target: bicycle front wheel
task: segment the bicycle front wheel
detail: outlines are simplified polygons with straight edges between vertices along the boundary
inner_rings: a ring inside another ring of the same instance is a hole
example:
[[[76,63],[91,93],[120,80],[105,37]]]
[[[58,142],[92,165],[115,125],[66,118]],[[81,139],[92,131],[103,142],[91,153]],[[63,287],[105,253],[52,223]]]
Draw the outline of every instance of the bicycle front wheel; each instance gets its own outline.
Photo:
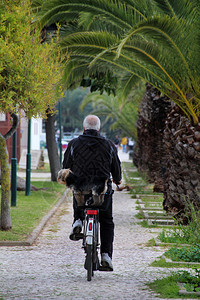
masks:
[[[93,252],[92,245],[86,245],[86,254],[87,252],[86,258],[86,262],[87,276],[87,280],[90,281],[91,281],[93,273]]]

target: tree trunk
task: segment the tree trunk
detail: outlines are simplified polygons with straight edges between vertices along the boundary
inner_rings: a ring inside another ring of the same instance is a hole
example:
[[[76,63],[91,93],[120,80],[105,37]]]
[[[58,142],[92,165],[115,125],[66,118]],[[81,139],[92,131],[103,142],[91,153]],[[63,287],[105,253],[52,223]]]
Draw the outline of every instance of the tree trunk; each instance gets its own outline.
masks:
[[[165,168],[165,155],[163,145],[163,133],[165,126],[165,122],[168,113],[171,109],[171,104],[167,97],[161,97],[160,92],[149,84],[146,84],[146,92],[141,104],[140,111],[137,123],[137,132],[138,136],[136,144],[134,148],[133,155],[133,160],[134,164],[138,167],[139,171],[143,173],[147,176],[149,182],[154,183],[154,191],[164,192],[163,171]]]
[[[10,212],[10,201],[9,197],[10,191],[10,174],[9,163],[9,159],[6,142],[5,138],[1,135],[0,136],[0,147],[1,151],[0,151],[1,171],[2,182],[1,185],[1,221],[0,225],[2,230],[9,230],[12,228]]]
[[[9,230],[12,228],[10,210],[10,197],[9,199],[10,191],[10,174],[9,161],[9,157],[7,149],[6,140],[11,137],[16,130],[18,126],[19,120],[17,115],[13,113],[12,112],[11,116],[13,119],[13,123],[11,128],[10,129],[4,136],[0,133],[0,152],[1,174],[1,211],[0,228],[3,230]]]
[[[200,210],[200,132],[200,122],[195,126],[193,126],[181,110],[175,105],[166,122],[166,127],[164,133],[164,139],[167,155],[167,166],[164,196],[164,209],[171,214],[181,222],[185,224],[188,222],[188,218],[187,214],[188,204],[193,204],[196,210]]]
[[[58,149],[55,136],[55,126],[54,126],[56,115],[47,113],[47,118],[45,122],[46,137],[46,141],[48,153],[49,161],[50,164],[51,178],[52,181],[57,181],[57,174],[61,167],[60,166],[60,162],[58,154]]]

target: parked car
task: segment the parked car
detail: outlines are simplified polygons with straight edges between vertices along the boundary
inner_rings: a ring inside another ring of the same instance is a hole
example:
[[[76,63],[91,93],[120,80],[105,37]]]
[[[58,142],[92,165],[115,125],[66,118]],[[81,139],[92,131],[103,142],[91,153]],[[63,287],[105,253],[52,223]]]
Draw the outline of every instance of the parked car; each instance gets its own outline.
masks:
[[[40,149],[44,149],[47,148],[46,141],[46,133],[41,133],[40,136]]]
[[[70,132],[64,132],[63,135],[63,140],[67,141],[68,142],[72,140],[73,138],[73,134]]]
[[[62,141],[61,139],[62,146],[62,150],[65,151],[66,150],[68,145],[68,141],[63,137]]]

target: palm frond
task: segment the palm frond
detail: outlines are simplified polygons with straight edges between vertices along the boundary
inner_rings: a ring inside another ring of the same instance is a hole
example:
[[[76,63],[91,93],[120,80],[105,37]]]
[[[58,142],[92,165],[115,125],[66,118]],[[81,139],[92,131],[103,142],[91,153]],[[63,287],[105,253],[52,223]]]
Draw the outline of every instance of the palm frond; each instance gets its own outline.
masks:
[[[126,29],[123,27],[115,26],[117,25],[113,22],[111,23],[109,19],[104,17],[104,16],[99,15],[95,15],[91,13],[83,12],[81,12],[79,18],[79,28],[83,28],[86,31],[106,31],[111,33],[112,35],[113,33],[117,36],[122,36],[124,33]]]
[[[33,13],[35,13],[35,14],[39,12],[44,2],[42,1],[44,0],[33,0],[31,5]]]
[[[157,67],[155,63],[154,72],[153,72],[146,66],[142,63],[129,57],[130,56],[122,55],[116,62],[114,59],[116,51],[107,49],[110,45],[115,44],[119,41],[115,36],[108,33],[96,32],[84,32],[82,33],[73,34],[64,39],[61,43],[61,47],[63,50],[68,49],[73,52],[71,54],[71,59],[79,61],[80,65],[85,59],[85,63],[91,63],[91,61],[98,60],[97,66],[102,68],[109,65],[109,68],[121,69],[121,71],[125,71],[135,75],[137,74],[139,77],[149,81],[150,77],[156,77],[156,81],[164,81],[158,72],[161,72],[158,70],[156,75],[155,68]],[[131,48],[131,52],[138,52],[137,48]],[[148,78],[146,77],[148,72]],[[90,65],[90,67],[94,64]],[[170,85],[168,88],[170,89]]]
[[[109,19],[111,23],[113,23],[118,27],[127,28],[131,28],[130,24],[133,17],[129,12],[127,12],[126,6],[117,0],[109,0],[111,1],[103,0],[87,0],[89,1],[81,0],[51,0],[45,2],[40,13],[41,21],[41,25],[48,23],[52,16],[66,11],[71,11],[72,13],[77,12],[84,12],[91,13],[94,15],[103,15],[104,17]]]
[[[127,5],[128,9],[131,9],[136,13],[140,15],[142,19],[146,19],[148,17],[153,15],[153,11],[152,2],[151,0],[139,1],[141,0],[122,0],[120,1]]]
[[[187,60],[189,40],[185,38],[189,34],[188,29],[184,21],[178,22],[175,18],[170,18],[166,16],[162,18],[154,17],[149,20],[142,22],[135,28],[123,39],[119,45],[117,52],[117,56],[118,58],[125,44],[135,36],[133,35],[141,34],[145,36],[149,37],[161,45],[163,49],[166,48],[168,52],[171,52],[172,57],[178,56],[181,60],[181,65],[183,64],[190,76],[192,77],[190,69]]]
[[[69,47],[73,48],[73,46],[78,47],[79,44],[81,48],[81,45],[86,46],[86,45],[95,47],[101,50],[104,50],[119,42],[119,39],[113,34],[111,34],[107,32],[93,32],[91,31],[87,32],[83,31],[85,32],[78,32],[74,34],[72,34],[60,41],[60,45],[62,49],[68,48]]]
[[[97,16],[87,12],[81,12],[79,18],[79,25],[81,28],[82,26],[85,31],[86,31],[90,30],[91,26],[91,25],[94,21],[96,17]]]
[[[183,18],[185,19],[192,18],[196,15],[194,3],[191,3],[194,1],[188,0],[153,0],[156,5],[160,10],[160,12],[166,15],[170,15],[168,16],[179,18],[177,19]]]
[[[133,101],[128,103],[126,106],[121,107],[121,102],[119,98],[117,97],[109,96],[105,94],[100,95],[99,93],[93,93],[87,95],[82,102],[81,107],[82,111],[89,103],[92,103],[94,108],[93,112],[92,113],[100,115],[104,115],[113,120],[113,122],[111,128],[116,128],[120,129],[129,136],[136,138],[136,124],[135,126],[137,115],[137,105],[134,106]]]
[[[155,61],[157,65],[160,69],[156,70],[155,65],[153,70],[143,64],[131,58],[124,55],[121,55],[117,62],[113,60],[115,53],[111,52],[107,52],[102,56],[100,56],[96,65],[91,67],[90,63],[92,59],[101,53],[102,47],[99,48],[97,45],[90,45],[82,43],[81,45],[77,44],[75,49],[71,55],[71,60],[67,66],[66,72],[70,84],[76,77],[77,75],[80,80],[80,76],[84,76],[100,70],[105,70],[105,66],[110,69],[113,68],[128,72],[133,75],[143,79],[153,85],[154,85],[168,96],[170,91],[171,90],[175,90],[181,100],[187,102],[187,100],[183,93],[182,89],[180,87],[173,79],[169,73],[159,63]],[[73,69],[69,70],[69,65],[74,61]],[[74,48],[75,44],[68,45],[69,49]],[[90,34],[88,33],[87,37],[87,43],[92,42],[88,40],[88,37],[90,40]],[[95,35],[93,32],[93,38]],[[84,37],[84,42],[86,41]],[[163,71],[163,74],[160,72]],[[145,55],[149,55],[148,53]],[[81,40],[82,42],[82,35]]]
[[[54,14],[50,17],[49,18],[48,23],[47,21],[47,25],[49,25],[57,23],[63,24],[62,23],[66,24],[64,23],[68,22],[73,22],[78,18],[79,14],[77,12],[73,12],[63,11],[64,12],[59,12]]]
[[[138,25],[131,29],[131,30],[121,42],[118,48],[118,55],[120,55],[121,50],[127,42],[135,37],[135,35],[141,34],[148,40],[152,40],[160,44],[164,47],[167,47],[168,49],[172,48],[176,49],[180,56],[183,50],[184,53],[189,50],[185,49],[186,44],[188,47],[188,38],[186,42],[185,36],[186,38],[190,33],[194,39],[195,34],[191,33],[187,23],[183,20],[179,21],[175,18],[171,18],[168,16],[156,16],[144,21],[140,22]],[[179,50],[180,47],[182,51]]]
[[[134,86],[140,81],[140,78],[134,74],[129,73],[125,73],[123,77],[121,78],[120,85],[118,89],[119,97],[126,99],[127,99],[129,95],[130,95],[132,91]]]
[[[200,46],[200,30],[199,2],[195,0],[148,0],[144,1],[138,0],[50,0],[45,2],[41,10],[41,22],[52,22],[61,18],[64,22],[65,16],[67,21],[74,16],[79,27],[71,28],[76,33],[70,34],[60,42],[63,52],[67,50],[70,54],[70,60],[66,63],[65,76],[69,84],[83,77],[102,70],[110,70],[119,76],[121,95],[128,96],[137,77],[153,85],[173,100],[190,117],[196,122],[198,121],[198,109],[200,89],[199,87],[200,59],[198,55]],[[187,97],[192,94],[192,98]]]

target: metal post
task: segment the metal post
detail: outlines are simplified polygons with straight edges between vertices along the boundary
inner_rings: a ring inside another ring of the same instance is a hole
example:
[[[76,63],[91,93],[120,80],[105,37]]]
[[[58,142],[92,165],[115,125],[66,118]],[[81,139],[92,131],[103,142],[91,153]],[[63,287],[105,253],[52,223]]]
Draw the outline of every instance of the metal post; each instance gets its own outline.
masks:
[[[17,163],[16,150],[17,136],[17,132],[15,131],[14,135],[13,133],[12,144],[12,150],[11,167],[11,206],[16,206],[17,198]]]
[[[27,152],[26,169],[26,188],[25,195],[29,196],[30,194],[30,183],[31,167],[31,149],[30,151],[31,147],[31,119],[29,119],[28,122],[28,139]]]
[[[62,169],[62,133],[61,118],[61,103],[59,100],[59,130],[60,134],[59,141],[60,157],[60,165]]]

